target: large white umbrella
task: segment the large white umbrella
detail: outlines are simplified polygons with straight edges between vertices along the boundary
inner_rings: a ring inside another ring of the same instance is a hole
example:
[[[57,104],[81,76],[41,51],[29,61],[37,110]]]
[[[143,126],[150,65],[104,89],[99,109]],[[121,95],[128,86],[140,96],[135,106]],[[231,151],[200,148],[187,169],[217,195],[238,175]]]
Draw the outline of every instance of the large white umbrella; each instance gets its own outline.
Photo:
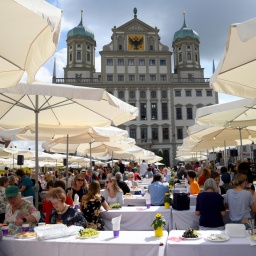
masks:
[[[26,71],[29,83],[33,82],[36,73],[39,69],[54,53],[58,43],[60,30],[61,16],[61,10],[42,0],[2,0],[0,4],[0,29],[1,33],[0,50],[0,88],[15,86],[20,80],[24,72]]]
[[[225,52],[223,57],[219,63],[213,75],[210,80],[210,84],[215,91],[242,97],[247,98],[251,98],[256,97],[256,54],[255,50],[256,40],[256,18],[254,18],[245,22],[231,25],[230,28],[226,45]]]
[[[38,133],[51,134],[66,135],[82,133],[87,126],[108,126],[112,123],[118,125],[124,122],[134,119],[137,115],[138,109],[118,99],[104,90],[104,89],[83,87],[67,85],[43,84],[35,84],[29,85],[20,83],[16,86],[11,88],[0,88],[0,127],[8,129],[27,126],[31,131],[35,133],[36,165],[38,161]],[[36,186],[38,185],[36,174]],[[35,171],[38,172],[38,166]],[[67,154],[68,156],[68,147]]]

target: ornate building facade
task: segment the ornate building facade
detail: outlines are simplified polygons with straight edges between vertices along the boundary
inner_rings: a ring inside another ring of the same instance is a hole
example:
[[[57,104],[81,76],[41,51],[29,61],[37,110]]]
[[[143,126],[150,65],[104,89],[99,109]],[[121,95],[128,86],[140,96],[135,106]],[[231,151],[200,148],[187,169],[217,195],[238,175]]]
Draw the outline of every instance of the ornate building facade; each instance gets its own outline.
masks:
[[[139,108],[139,116],[134,120],[123,124],[120,128],[126,129],[132,138],[136,138],[136,145],[155,152],[161,151],[168,166],[173,166],[175,162],[176,150],[186,136],[187,127],[194,124],[196,109],[200,107],[218,103],[218,95],[209,88],[209,79],[204,78],[204,70],[200,64],[200,40],[198,34],[193,30],[187,27],[184,14],[184,25],[175,33],[172,41],[173,53],[169,50],[169,47],[161,43],[158,28],[150,26],[137,18],[137,11],[135,7],[134,12],[134,18],[121,26],[112,28],[111,42],[103,47],[101,54],[101,72],[95,72],[95,51],[96,43],[93,32],[84,26],[82,19],[78,26],[69,31],[67,35],[67,64],[64,70],[64,78],[57,78],[54,70],[53,83],[64,83],[83,86],[103,88],[117,97]],[[174,72],[172,72],[172,56],[173,54]]]

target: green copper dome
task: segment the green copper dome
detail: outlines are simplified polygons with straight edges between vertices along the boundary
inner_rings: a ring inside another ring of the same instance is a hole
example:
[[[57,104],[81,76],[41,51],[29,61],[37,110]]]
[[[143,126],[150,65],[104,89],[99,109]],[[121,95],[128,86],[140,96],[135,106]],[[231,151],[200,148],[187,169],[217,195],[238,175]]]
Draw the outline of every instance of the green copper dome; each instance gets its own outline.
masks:
[[[67,34],[67,38],[80,35],[80,36],[87,37],[91,37],[94,41],[94,34],[91,30],[84,26],[83,25],[82,14],[81,16],[81,20],[79,24],[68,32]]]
[[[177,40],[177,39],[181,39],[189,37],[195,39],[199,40],[200,39],[198,33],[195,31],[187,27],[185,20],[185,14],[184,17],[184,22],[182,28],[176,32],[175,33],[173,38],[173,42]]]

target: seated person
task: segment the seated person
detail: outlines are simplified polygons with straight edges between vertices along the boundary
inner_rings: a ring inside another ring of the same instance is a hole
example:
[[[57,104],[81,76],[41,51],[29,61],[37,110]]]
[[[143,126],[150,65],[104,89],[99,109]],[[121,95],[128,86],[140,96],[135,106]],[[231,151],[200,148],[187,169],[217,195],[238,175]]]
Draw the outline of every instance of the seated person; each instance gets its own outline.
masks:
[[[195,171],[188,171],[187,176],[188,182],[189,180],[190,188],[190,194],[198,194],[200,193],[200,189],[198,184],[195,179],[196,178],[196,174]]]
[[[5,213],[5,223],[12,223],[17,226],[22,226],[22,224],[26,223],[30,223],[32,224],[31,228],[33,228],[38,222],[40,218],[40,212],[36,209],[32,203],[28,201],[21,198],[21,193],[19,192],[19,188],[16,186],[10,186],[5,189],[5,195],[8,202]]]
[[[127,193],[130,193],[130,189],[126,183],[127,182],[122,181],[122,174],[121,172],[117,172],[115,175],[116,180],[118,185],[122,190],[124,195]]]
[[[148,178],[152,178],[153,176],[152,168],[150,168],[148,167],[146,172],[144,173],[144,177]]]
[[[106,184],[106,188],[103,192],[102,194],[103,196],[106,200],[109,205],[116,204],[114,203],[118,203],[122,206],[124,203],[123,195],[123,191],[121,189],[118,185],[116,179],[113,177],[111,177],[107,179]]]
[[[52,203],[45,198],[43,202],[43,206],[42,213],[45,213],[45,223],[48,224],[50,223],[50,215],[53,207]],[[59,180],[58,180],[53,183],[52,181],[51,181],[47,183],[47,189],[49,192],[52,188],[61,187],[63,189],[65,189],[65,183],[63,181]],[[73,199],[68,196],[66,196],[66,201],[64,202],[68,205],[73,206]]]
[[[151,199],[151,205],[156,206],[162,206],[164,205],[164,201],[165,193],[169,193],[169,188],[168,183],[164,184],[163,181],[164,180],[162,175],[159,173],[155,173],[157,174],[154,174],[152,183],[149,185],[148,190],[149,195],[150,193]]]
[[[125,181],[130,189],[133,188],[139,187],[138,186],[138,182],[134,180],[134,173],[133,172],[129,172],[128,176],[128,180]]]
[[[218,189],[215,181],[211,177],[204,182],[204,192],[200,193],[197,197],[196,210],[195,215],[200,216],[199,223],[199,229],[204,230],[215,229],[220,230],[224,230],[224,225],[223,218],[226,214],[225,208],[222,196],[218,193]]]
[[[47,200],[51,201],[52,204],[54,208],[52,210],[50,217],[50,223],[53,224],[58,224],[62,223],[68,226],[74,225],[79,226],[81,226],[85,228],[87,226],[87,222],[83,215],[79,213],[78,212],[78,211],[71,206],[65,203],[66,199],[66,194],[64,190],[60,187],[56,187],[58,188],[53,188],[47,192],[46,197]]]
[[[107,212],[109,210],[109,206],[105,199],[100,193],[100,185],[98,181],[92,181],[89,186],[88,191],[88,193],[82,197],[81,207],[81,211],[88,222],[88,227],[91,228],[98,230],[105,230],[104,226],[104,222],[100,216],[99,217],[101,205],[102,205]]]
[[[198,179],[198,182],[199,186],[203,186],[205,181],[209,178],[210,178],[211,174],[211,171],[209,169],[205,168],[204,168],[201,173]]]

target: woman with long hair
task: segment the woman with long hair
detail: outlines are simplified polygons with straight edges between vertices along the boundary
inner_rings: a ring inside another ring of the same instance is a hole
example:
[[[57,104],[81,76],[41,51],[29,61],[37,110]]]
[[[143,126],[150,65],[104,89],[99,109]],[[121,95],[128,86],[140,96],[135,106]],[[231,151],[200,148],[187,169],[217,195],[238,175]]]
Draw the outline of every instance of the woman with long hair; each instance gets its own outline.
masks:
[[[208,168],[204,168],[202,171],[201,175],[199,176],[198,181],[199,186],[203,186],[205,182],[209,177],[210,179],[211,173],[211,172]]]
[[[115,177],[111,177],[107,179],[106,184],[106,188],[103,192],[103,196],[106,200],[109,205],[116,204],[114,203],[118,203],[122,206],[124,203],[123,195],[123,191],[121,189],[118,185],[116,180]]]
[[[66,192],[68,196],[72,198],[73,202],[75,194],[77,194],[79,197],[79,202],[81,202],[83,195],[87,194],[87,188],[88,184],[85,178],[82,174],[77,174],[74,179],[73,185],[69,188],[66,189]]]
[[[247,182],[247,176],[243,174],[239,173],[235,176],[233,183],[236,187],[233,189],[229,189],[226,194],[224,201],[225,205],[225,207],[229,209],[229,216],[232,222],[235,223],[241,223],[245,225],[248,230],[250,227],[248,223],[248,219],[252,218],[251,214],[250,213],[251,211],[256,212],[256,203],[251,193],[245,189]]]
[[[88,191],[88,193],[82,197],[81,208],[80,206],[81,211],[86,219],[88,223],[88,227],[93,228],[99,230],[104,230],[104,222],[100,216],[99,217],[101,205],[102,205],[107,212],[109,210],[109,206],[105,199],[100,193],[100,185],[98,181],[93,180],[89,186]]]

